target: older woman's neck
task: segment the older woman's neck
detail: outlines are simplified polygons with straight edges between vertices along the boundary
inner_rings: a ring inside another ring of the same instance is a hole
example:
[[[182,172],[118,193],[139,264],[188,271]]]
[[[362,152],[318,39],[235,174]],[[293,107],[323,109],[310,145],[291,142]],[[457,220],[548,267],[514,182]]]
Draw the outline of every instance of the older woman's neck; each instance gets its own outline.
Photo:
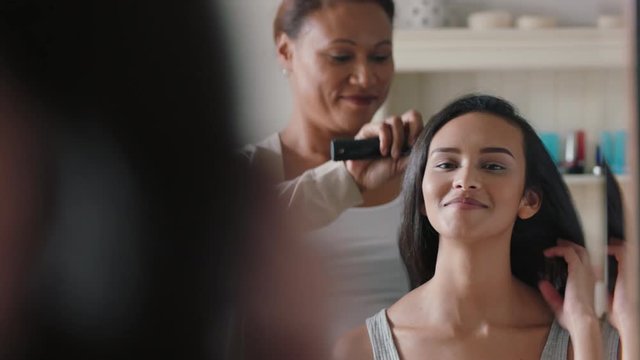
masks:
[[[284,174],[286,180],[292,179],[300,175],[309,169],[317,167],[330,160],[329,141],[326,136],[319,135],[309,129],[301,128],[299,124],[294,124],[290,123],[284,130],[279,133],[282,151]]]
[[[309,119],[304,118],[304,114],[298,114],[295,112],[287,125],[280,134],[282,144],[300,156],[311,161],[317,161],[321,163],[328,161],[330,157],[330,141],[337,136],[327,129],[318,125]]]

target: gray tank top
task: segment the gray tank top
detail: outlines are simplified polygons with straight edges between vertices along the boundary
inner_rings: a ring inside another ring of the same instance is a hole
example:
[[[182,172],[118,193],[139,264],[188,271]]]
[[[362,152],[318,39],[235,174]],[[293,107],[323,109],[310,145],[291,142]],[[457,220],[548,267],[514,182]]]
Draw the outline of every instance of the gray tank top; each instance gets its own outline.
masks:
[[[371,344],[374,356],[374,360],[401,360],[394,343],[391,331],[386,316],[386,309],[383,309],[375,315],[367,319],[366,323]],[[566,360],[569,341],[569,333],[565,330],[554,320],[541,356],[541,360]],[[605,351],[608,356],[607,359],[618,359],[618,346],[619,338],[617,332],[606,322],[603,334]]]

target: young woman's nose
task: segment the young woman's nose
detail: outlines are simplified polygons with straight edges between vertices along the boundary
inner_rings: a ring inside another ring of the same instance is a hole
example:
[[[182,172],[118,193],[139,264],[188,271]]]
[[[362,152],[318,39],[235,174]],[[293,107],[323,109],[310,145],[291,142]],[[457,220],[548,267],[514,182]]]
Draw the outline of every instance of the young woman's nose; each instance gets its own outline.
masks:
[[[467,190],[474,189],[478,189],[482,186],[478,178],[479,174],[473,168],[469,167],[461,167],[456,173],[452,186],[456,189]]]

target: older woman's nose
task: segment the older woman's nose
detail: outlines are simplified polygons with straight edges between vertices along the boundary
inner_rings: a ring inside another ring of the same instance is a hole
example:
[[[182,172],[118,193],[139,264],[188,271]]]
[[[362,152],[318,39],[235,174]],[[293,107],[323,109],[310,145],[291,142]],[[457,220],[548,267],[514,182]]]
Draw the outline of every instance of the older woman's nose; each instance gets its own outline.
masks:
[[[353,84],[358,85],[362,87],[368,87],[376,83],[376,74],[373,66],[366,61],[363,61],[356,64],[353,69],[350,79]]]

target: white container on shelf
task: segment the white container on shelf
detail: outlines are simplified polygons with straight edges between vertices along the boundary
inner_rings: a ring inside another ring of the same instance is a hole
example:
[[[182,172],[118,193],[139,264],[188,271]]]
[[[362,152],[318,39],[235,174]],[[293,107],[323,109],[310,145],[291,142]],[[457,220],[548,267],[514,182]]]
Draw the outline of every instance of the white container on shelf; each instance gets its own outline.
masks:
[[[444,0],[395,0],[396,10],[395,24],[396,28],[407,29],[434,28],[443,27],[445,24],[446,12]]]
[[[517,18],[515,23],[515,27],[519,29],[530,30],[528,29],[556,28],[557,22],[555,18],[551,16],[529,15],[522,15]]]
[[[509,28],[513,26],[513,16],[509,12],[502,10],[491,10],[487,11],[483,11],[472,13],[468,16],[467,23],[468,27],[473,30],[498,29],[505,28]]]
[[[597,22],[597,28],[607,29],[624,28],[624,23],[622,16],[610,15],[603,15],[598,15]]]

